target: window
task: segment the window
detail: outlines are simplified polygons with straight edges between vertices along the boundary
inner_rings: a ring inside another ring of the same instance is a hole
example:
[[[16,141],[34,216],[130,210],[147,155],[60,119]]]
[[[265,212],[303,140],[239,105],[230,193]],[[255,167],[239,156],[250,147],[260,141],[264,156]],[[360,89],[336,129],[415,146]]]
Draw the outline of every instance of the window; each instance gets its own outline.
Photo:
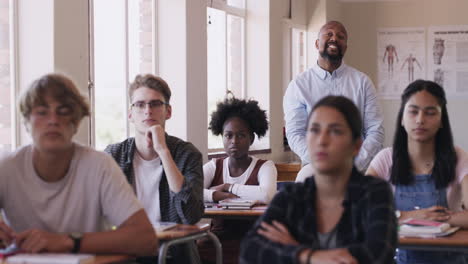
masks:
[[[94,123],[95,139],[94,144],[97,149],[103,149],[109,144],[119,142],[130,136],[130,129],[127,115],[129,102],[127,94],[128,86],[137,74],[155,73],[155,49],[154,45],[155,31],[155,0],[95,0],[93,6],[94,37],[93,41],[94,49],[94,95],[95,118]]]
[[[13,72],[14,67],[13,60],[13,36],[12,32],[13,26],[12,22],[13,14],[13,0],[0,0],[0,95],[0,151],[5,150],[12,150],[15,146],[15,106],[14,93],[15,95]]]
[[[307,63],[307,31],[303,27],[292,24],[289,20],[285,20],[284,35],[284,41],[285,48],[284,52],[285,68],[285,74],[286,78],[284,80],[285,82],[283,86],[285,91],[290,81],[297,77],[298,75],[306,70],[308,66]]]
[[[285,92],[287,88],[290,81],[297,77],[300,73],[304,72],[307,68],[307,31],[305,30],[305,26],[296,25],[292,23],[289,19],[285,20],[284,35],[284,43],[285,47],[284,54],[285,67],[283,72],[285,77],[283,87],[283,92]],[[285,128],[283,126],[283,144],[285,149],[288,150],[290,149],[286,136],[285,132]]]
[[[245,29],[245,0],[229,0],[225,1],[220,0],[212,1],[207,10],[207,38],[208,90],[208,120],[211,120],[210,115],[216,108],[216,103],[223,100],[229,92],[237,98],[244,98],[245,94],[245,83],[244,79],[245,59],[244,43]],[[210,151],[218,151],[223,149],[222,138],[214,135],[208,129],[208,147]]]
[[[306,65],[306,31],[296,28],[291,28],[291,75],[292,73],[291,79],[293,79],[299,74],[305,71],[307,66]]]

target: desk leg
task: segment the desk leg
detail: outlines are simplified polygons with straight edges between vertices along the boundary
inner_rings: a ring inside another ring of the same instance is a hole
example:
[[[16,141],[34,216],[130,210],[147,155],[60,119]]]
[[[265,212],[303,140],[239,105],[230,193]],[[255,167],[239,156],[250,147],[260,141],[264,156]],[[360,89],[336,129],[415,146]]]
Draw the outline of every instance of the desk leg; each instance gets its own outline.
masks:
[[[216,235],[215,236],[212,232],[208,231],[207,234],[209,237],[213,242],[215,246],[216,250],[216,263],[218,264],[222,264],[222,246],[219,240]]]
[[[213,242],[215,246],[216,250],[216,263],[218,264],[222,264],[222,246],[219,240],[216,235],[215,235],[209,231],[204,231],[204,232],[191,235],[185,237],[177,238],[171,240],[165,241],[160,244],[158,260],[158,264],[166,264],[166,259],[168,248],[173,245],[178,244],[186,243],[192,241],[208,236]]]
[[[168,249],[170,245],[170,243],[161,243],[160,246],[158,258],[158,264],[166,264],[166,258]]]

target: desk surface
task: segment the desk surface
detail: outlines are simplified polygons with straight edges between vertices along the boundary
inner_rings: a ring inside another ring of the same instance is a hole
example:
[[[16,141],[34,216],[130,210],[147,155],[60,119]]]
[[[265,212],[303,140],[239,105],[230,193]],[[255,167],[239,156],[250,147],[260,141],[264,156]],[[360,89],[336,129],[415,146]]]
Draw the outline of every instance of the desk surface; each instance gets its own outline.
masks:
[[[157,237],[162,241],[165,241],[173,239],[187,236],[207,231],[211,228],[208,224],[196,225],[187,225],[179,224],[175,226],[166,230],[157,233]]]
[[[210,225],[206,223],[200,223],[202,224],[190,225],[186,225],[180,224],[156,234],[161,242],[159,250],[158,263],[162,264],[166,264],[166,258],[169,247],[173,245],[181,244],[195,241],[202,238],[207,237],[212,240],[215,246],[216,250],[216,264],[222,264],[222,248],[221,244],[219,240],[215,235],[210,232]]]
[[[157,233],[158,238],[162,242],[191,235],[197,234],[203,232],[208,231],[210,227],[208,224],[200,225],[184,225],[180,224],[162,232]],[[130,261],[136,258],[131,256],[125,255],[96,255],[92,264],[108,264],[123,261]],[[1,260],[0,258],[0,263],[6,263]]]
[[[94,262],[91,263],[96,264],[107,264],[116,262],[120,261],[129,260],[131,260],[135,258],[127,255],[96,255],[95,258]]]
[[[468,251],[468,230],[460,230],[449,236],[433,238],[423,238],[401,237],[399,239],[399,247],[407,249],[433,250],[461,251],[466,252]]]
[[[90,263],[95,264],[109,264],[122,261],[130,261],[135,259],[136,258],[128,255],[96,255],[93,262]],[[0,263],[4,264],[7,263],[8,263],[7,259],[0,259]]]
[[[205,208],[205,210],[204,217],[211,218],[248,218],[252,219],[257,218],[262,215],[265,211],[267,207],[268,206],[256,206],[251,209],[241,210],[222,209],[218,208]]]

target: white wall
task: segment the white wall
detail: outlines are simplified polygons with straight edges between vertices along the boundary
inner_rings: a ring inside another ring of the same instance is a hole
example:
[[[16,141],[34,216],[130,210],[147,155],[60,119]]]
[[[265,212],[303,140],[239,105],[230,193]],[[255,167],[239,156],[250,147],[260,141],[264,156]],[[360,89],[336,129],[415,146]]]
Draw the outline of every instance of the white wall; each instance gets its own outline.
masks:
[[[249,92],[247,97],[259,101],[262,108],[268,109],[270,141],[271,154],[259,154],[255,156],[265,159],[270,159],[276,162],[294,162],[299,160],[295,154],[291,151],[285,151],[283,144],[283,137],[284,115],[282,106],[285,84],[288,80],[286,75],[289,71],[285,69],[287,62],[284,56],[285,48],[288,44],[283,42],[284,34],[284,30],[286,30],[285,19],[288,19],[289,13],[289,6],[286,1],[254,0],[256,1],[247,1],[248,14],[247,33],[247,71],[246,75],[247,81],[247,85]],[[293,7],[294,12],[293,23],[305,23],[305,1],[299,0],[295,0]]]
[[[368,74],[376,85],[377,79],[377,29],[381,27],[426,27],[437,25],[468,25],[468,16],[465,14],[468,9],[468,1],[462,0],[413,0],[411,1],[379,2],[380,3],[345,3],[341,4],[341,9],[342,21],[347,28],[349,35],[348,50],[346,56],[346,62],[351,65]],[[468,151],[468,141],[465,136],[468,134],[468,123],[465,116],[467,99],[455,99],[453,98],[448,100],[449,115],[456,144]],[[399,100],[382,100],[384,115],[385,139],[385,146],[391,146],[395,127],[396,114],[400,104]]]
[[[88,1],[64,0],[55,0],[54,5],[54,23],[53,27],[54,47],[54,54],[53,58],[54,70],[56,72],[62,73],[72,78],[72,79],[83,94],[89,97],[88,84],[88,13]],[[89,132],[89,117],[82,120],[78,133],[75,136],[75,140],[85,145],[89,144],[90,133]]]
[[[17,66],[18,84],[21,90],[27,87],[34,80],[44,74],[53,70],[54,54],[54,39],[53,35],[54,11],[54,0],[48,0],[38,1],[34,0],[17,0],[17,12],[18,16],[17,21],[18,34],[17,32],[18,60]]]
[[[17,86],[20,91],[24,90],[36,79],[47,73],[56,72],[64,73],[73,79],[83,94],[88,94],[87,85],[87,1],[61,0],[43,0],[39,1],[33,0],[17,0],[17,7],[17,55]],[[88,132],[88,119],[84,119],[75,138],[79,142],[87,144],[89,139]],[[22,145],[31,141],[21,122],[20,144]]]
[[[207,153],[206,127],[207,129],[206,90],[206,0],[159,0],[158,27],[159,35],[157,44],[159,57],[158,64],[159,74],[168,81],[173,93],[171,102],[173,106],[173,117],[167,124],[169,133],[194,143],[203,153]],[[89,95],[87,84],[88,80],[88,0],[17,0],[18,18],[17,24],[18,30],[18,87],[23,90],[34,80],[47,73],[54,72],[64,73],[73,79],[83,94]],[[84,119],[77,134],[74,138],[84,144],[89,144],[89,119]],[[27,134],[23,130],[21,144],[26,144],[29,140]]]
[[[206,109],[206,0],[160,0],[158,8],[158,64],[159,74],[167,80],[173,91],[174,116],[167,124],[168,132],[192,142],[207,156],[206,128],[208,123]],[[378,27],[416,27],[420,26],[468,24],[468,17],[465,13],[468,8],[468,0],[422,0],[379,2],[342,2],[338,0],[293,0],[293,10],[298,16],[293,21],[306,21],[308,33],[309,65],[315,62],[316,51],[314,45],[318,29],[328,20],[334,19],[343,21],[349,32],[349,46],[345,59],[347,63],[368,74],[373,81],[377,82],[376,33]],[[18,86],[23,89],[39,76],[52,71],[64,72],[71,77],[87,95],[87,0],[18,0],[18,54]],[[247,1],[249,10],[247,14],[249,21],[246,28],[247,59],[246,82],[250,89],[247,96],[259,100],[262,107],[269,108],[270,128],[270,145],[272,153],[259,156],[277,161],[290,161],[295,159],[294,153],[283,151],[282,140],[283,115],[282,102],[285,79],[283,54],[286,46],[283,42],[284,18],[288,16],[289,5],[282,1],[257,0]],[[468,151],[468,142],[465,138],[468,128],[463,115],[466,99],[449,99],[449,110],[456,143]],[[385,117],[384,124],[386,132],[385,146],[390,146],[393,136],[395,113],[399,106],[398,100],[386,100],[382,102]],[[86,144],[89,138],[86,119],[82,124],[77,139]],[[254,87],[265,88],[270,92],[264,93]]]
[[[207,116],[207,58],[206,9],[206,0],[159,0],[157,17],[158,29],[158,61],[159,75],[168,82],[172,92],[171,103],[173,111],[172,117],[166,124],[168,133],[193,143],[204,155],[205,162],[207,158],[207,129],[208,125]]]
[[[271,1],[269,7],[270,7],[269,18],[269,36],[266,40],[269,47],[267,54],[268,59],[266,68],[269,72],[268,78],[268,82],[270,90],[268,95],[269,99],[269,112],[270,124],[269,128],[270,134],[270,145],[271,153],[268,158],[277,161],[290,161],[292,152],[284,152],[283,139],[283,125],[284,127],[283,114],[282,106],[283,90],[283,67],[285,63],[283,60],[283,20],[287,15],[287,9],[277,1]]]
[[[381,27],[426,27],[437,25],[468,25],[468,17],[465,12],[468,8],[468,1],[460,0],[422,0],[378,2],[374,1],[354,1],[344,2],[336,0],[311,0],[307,2],[308,18],[308,27],[309,66],[316,61],[312,58],[316,52],[314,45],[316,34],[321,25],[330,20],[338,20],[344,23],[349,33],[348,48],[345,58],[346,63],[364,72],[377,84],[377,29]],[[468,151],[468,142],[465,138],[468,133],[468,124],[464,115],[467,99],[450,98],[448,104],[449,114],[456,144]],[[392,143],[396,117],[400,104],[399,100],[381,100],[384,117],[385,139],[384,145],[389,147]]]
[[[158,74],[167,81],[173,92],[171,103],[173,107],[173,116],[167,123],[167,129],[169,133],[194,143],[206,157],[207,151],[206,129],[208,125],[206,103],[206,0],[159,0],[157,21],[158,25],[157,53],[158,57]],[[39,2],[32,0],[18,0],[19,18],[19,53],[21,54],[19,62],[19,87],[24,88],[33,80],[48,72],[57,71],[67,74],[75,81],[83,93],[87,95],[88,55],[88,33],[87,0],[43,0]],[[259,156],[277,161],[289,161],[297,159],[292,152],[283,150],[283,139],[282,128],[284,124],[282,108],[283,88],[283,19],[288,16],[288,5],[283,1],[255,0],[247,1],[249,22],[246,26],[247,64],[246,75],[246,83],[250,88],[247,96],[258,100],[262,107],[269,108],[270,128],[270,145],[272,153]],[[89,142],[88,118],[83,122],[76,138],[85,145]],[[300,5],[305,5],[306,1],[298,0],[294,8],[298,9],[299,15],[298,21],[304,20],[305,8],[301,9]]]

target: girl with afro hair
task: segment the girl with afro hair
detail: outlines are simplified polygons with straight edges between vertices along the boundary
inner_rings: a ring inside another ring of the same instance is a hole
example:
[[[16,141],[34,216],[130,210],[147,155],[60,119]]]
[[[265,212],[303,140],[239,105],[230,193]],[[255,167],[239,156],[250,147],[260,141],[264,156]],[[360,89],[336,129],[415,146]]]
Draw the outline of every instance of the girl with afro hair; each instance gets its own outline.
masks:
[[[239,198],[258,201],[265,204],[269,203],[276,192],[277,170],[272,160],[262,160],[248,154],[249,149],[255,138],[255,134],[259,138],[265,135],[268,129],[268,123],[265,111],[260,108],[256,100],[242,100],[234,98],[229,98],[217,104],[217,109],[212,113],[209,128],[214,134],[222,136],[224,149],[227,154],[226,158],[213,159],[204,165],[204,202],[217,202],[224,199],[233,198]],[[237,220],[233,221],[214,219],[212,223],[212,230],[221,239],[223,246],[223,263],[238,263],[238,258],[240,241],[243,236],[254,223],[250,220]],[[201,256],[206,262],[204,250],[200,249]]]
[[[238,198],[254,200],[267,204],[272,198],[276,191],[276,184],[277,172],[274,163],[271,161],[261,160],[248,154],[249,149],[255,138],[255,134],[259,138],[265,135],[268,129],[268,121],[264,110],[260,109],[256,100],[240,100],[235,98],[231,98],[217,104],[217,109],[212,114],[209,128],[214,135],[221,135],[223,139],[223,145],[227,156],[226,158],[214,159],[205,164],[203,168],[204,172],[204,202],[217,202],[224,199],[231,198]]]

